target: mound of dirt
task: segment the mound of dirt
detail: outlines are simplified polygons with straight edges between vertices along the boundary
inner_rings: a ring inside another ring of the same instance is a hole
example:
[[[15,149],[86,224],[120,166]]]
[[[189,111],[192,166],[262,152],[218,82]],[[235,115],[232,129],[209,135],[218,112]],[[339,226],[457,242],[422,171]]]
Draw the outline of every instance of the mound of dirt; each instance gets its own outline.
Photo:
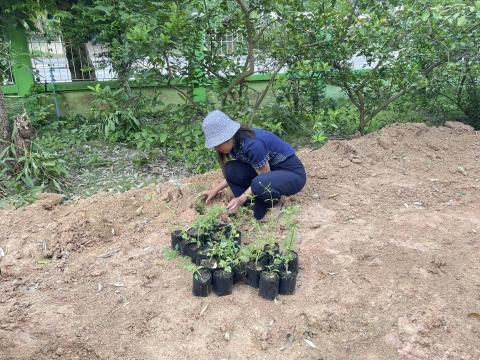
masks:
[[[171,183],[120,193],[102,193],[66,204],[53,195],[43,195],[43,199],[25,209],[0,211],[0,246],[5,253],[0,262],[0,359],[369,359],[479,359],[480,315],[480,133],[451,122],[448,127],[431,128],[421,124],[396,124],[358,139],[347,141],[331,141],[318,150],[304,149],[298,152],[307,169],[308,181],[304,191],[286,201],[301,204],[299,253],[301,263],[296,294],[271,302],[262,299],[247,285],[236,286],[231,296],[200,298],[191,297],[191,275],[163,258],[162,251],[170,242],[169,232],[180,223],[193,220],[196,194],[221,178],[217,171],[187,179],[182,183]],[[224,192],[217,201],[226,202],[231,194]]]

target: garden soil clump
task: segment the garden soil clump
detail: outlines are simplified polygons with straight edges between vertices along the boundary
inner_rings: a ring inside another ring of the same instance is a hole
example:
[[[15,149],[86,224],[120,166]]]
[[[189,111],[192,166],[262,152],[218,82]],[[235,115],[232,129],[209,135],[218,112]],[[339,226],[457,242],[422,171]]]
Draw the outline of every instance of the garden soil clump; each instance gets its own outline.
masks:
[[[349,359],[372,360],[395,359],[479,359],[480,324],[480,133],[453,122],[447,127],[428,127],[422,124],[396,124],[363,137],[347,141],[331,141],[318,150],[303,149],[297,152],[307,168],[308,180],[303,192],[284,202],[300,204],[299,231],[301,237],[296,246],[300,261],[295,293],[270,302],[258,296],[258,289],[238,283],[230,296],[192,297],[192,276],[163,257],[163,249],[171,245],[171,232],[179,221],[191,222],[195,215],[196,194],[222,178],[219,171],[185,179],[182,184],[167,184],[119,193],[102,193],[66,204],[49,201],[49,194],[27,208],[0,210],[0,246],[5,254],[0,260],[0,359]],[[225,191],[214,202],[225,203],[232,195]],[[279,239],[285,229],[278,227]]]

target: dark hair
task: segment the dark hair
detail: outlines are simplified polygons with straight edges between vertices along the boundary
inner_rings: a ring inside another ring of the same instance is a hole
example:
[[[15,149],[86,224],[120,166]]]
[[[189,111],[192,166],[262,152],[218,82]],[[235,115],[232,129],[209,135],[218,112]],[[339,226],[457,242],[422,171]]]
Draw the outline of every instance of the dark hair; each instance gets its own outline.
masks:
[[[234,137],[236,141],[246,137],[255,138],[255,133],[253,129],[248,125],[244,125],[242,124],[237,132],[235,133]]]
[[[242,124],[233,137],[236,145],[238,143],[245,137],[255,138],[255,133],[253,129],[248,125],[246,125]],[[219,152],[218,150],[217,153],[217,158],[225,177],[224,169],[226,161],[227,155]]]

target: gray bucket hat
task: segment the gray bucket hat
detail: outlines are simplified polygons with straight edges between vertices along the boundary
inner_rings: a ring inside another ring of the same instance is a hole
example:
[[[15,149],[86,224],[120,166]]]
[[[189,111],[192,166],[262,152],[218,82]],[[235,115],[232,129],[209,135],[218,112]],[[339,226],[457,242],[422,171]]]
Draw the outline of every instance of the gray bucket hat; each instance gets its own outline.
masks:
[[[237,122],[228,117],[226,114],[218,110],[214,110],[207,115],[203,121],[202,128],[206,140],[204,145],[208,148],[212,148],[223,143],[233,137],[240,127],[240,123]]]

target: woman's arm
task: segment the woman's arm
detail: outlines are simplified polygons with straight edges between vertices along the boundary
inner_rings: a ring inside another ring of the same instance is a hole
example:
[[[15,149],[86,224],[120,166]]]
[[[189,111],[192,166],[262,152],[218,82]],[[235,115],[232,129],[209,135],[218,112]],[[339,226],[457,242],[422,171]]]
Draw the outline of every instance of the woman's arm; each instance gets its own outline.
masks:
[[[225,179],[221,181],[213,190],[217,193],[227,187],[228,187],[228,184],[226,179]]]
[[[215,197],[217,193],[227,187],[228,185],[227,181],[224,178],[224,180],[217,185],[217,186],[210,190],[202,192],[201,195],[205,197],[206,198],[205,202],[208,203],[211,199]]]
[[[234,199],[227,205],[227,209],[231,212],[235,211],[238,207],[244,204],[252,193],[251,187],[249,187],[242,195]],[[229,186],[227,182],[224,178],[224,180],[217,185],[217,186],[210,190],[202,192],[202,195],[206,197],[206,203],[208,203],[212,198],[216,196],[217,193],[227,187]],[[255,169],[258,175],[270,172],[270,167],[268,161],[265,165],[257,169]]]
[[[238,197],[231,200],[227,206],[227,210],[231,213],[235,212],[238,208],[244,204],[252,194],[252,190],[250,186],[243,194]],[[259,168],[255,169],[258,175],[259,175],[270,172],[270,167],[268,161],[265,165]]]

